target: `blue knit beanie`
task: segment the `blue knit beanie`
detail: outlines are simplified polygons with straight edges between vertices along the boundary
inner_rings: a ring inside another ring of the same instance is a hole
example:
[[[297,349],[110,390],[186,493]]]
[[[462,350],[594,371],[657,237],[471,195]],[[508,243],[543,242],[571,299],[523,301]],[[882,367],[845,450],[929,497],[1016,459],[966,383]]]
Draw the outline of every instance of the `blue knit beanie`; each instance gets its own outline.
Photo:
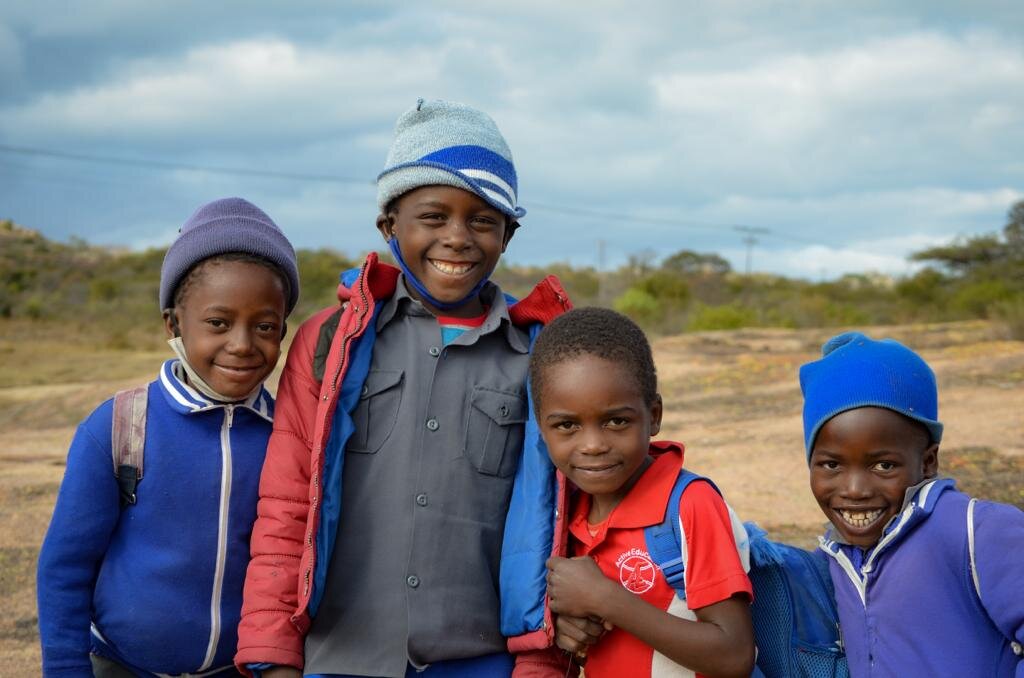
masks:
[[[210,257],[233,252],[244,253],[264,258],[277,265],[284,271],[289,283],[289,297],[286,301],[286,316],[293,308],[299,296],[299,277],[294,249],[282,232],[266,213],[248,201],[236,197],[216,200],[199,207],[179,230],[179,235],[167,251],[162,265],[159,298],[161,310],[173,307],[175,290],[183,278],[195,265]]]
[[[526,210],[517,205],[517,177],[510,149],[493,120],[484,113],[462,104],[438,100],[428,101],[420,99],[414,107],[403,114],[396,123],[394,139],[386,160],[385,168],[377,178],[379,208],[383,212],[390,201],[409,191],[426,185],[444,185],[457,187],[474,193],[515,222],[526,214]]]
[[[937,419],[937,388],[934,373],[924,360],[910,349],[892,339],[874,340],[859,332],[848,332],[833,337],[822,346],[822,359],[802,365],[799,372],[800,383],[804,398],[803,416],[806,452],[809,460],[817,434],[825,423],[842,412],[862,407],[878,407],[887,408],[923,424],[929,432],[933,443],[941,442],[943,426]]]

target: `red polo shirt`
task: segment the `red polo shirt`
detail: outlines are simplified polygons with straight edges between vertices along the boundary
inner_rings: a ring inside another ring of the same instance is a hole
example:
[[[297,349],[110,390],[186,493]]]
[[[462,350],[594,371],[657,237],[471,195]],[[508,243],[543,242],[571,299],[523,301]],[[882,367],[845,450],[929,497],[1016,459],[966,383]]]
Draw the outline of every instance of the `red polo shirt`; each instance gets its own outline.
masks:
[[[752,597],[752,589],[739,558],[727,507],[718,492],[707,483],[695,481],[682,494],[679,513],[685,538],[687,555],[685,578],[687,601],[679,600],[649,556],[643,529],[662,522],[671,491],[683,462],[683,447],[673,445],[649,466],[627,495],[598,528],[596,536],[589,533],[587,520],[592,497],[580,491],[574,497],[569,529],[572,536],[570,549],[573,556],[590,555],[606,576],[652,605],[680,617],[695,619],[692,610],[725,600],[738,592]],[[650,677],[692,675],[629,633],[616,627],[589,650],[585,668],[587,678]]]

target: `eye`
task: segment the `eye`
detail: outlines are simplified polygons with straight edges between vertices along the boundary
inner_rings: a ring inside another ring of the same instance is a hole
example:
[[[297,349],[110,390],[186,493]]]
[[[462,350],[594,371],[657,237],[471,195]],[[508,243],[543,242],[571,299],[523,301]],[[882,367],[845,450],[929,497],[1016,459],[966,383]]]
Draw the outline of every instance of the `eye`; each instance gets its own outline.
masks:
[[[561,420],[553,423],[552,428],[558,431],[565,432],[572,432],[576,427],[575,421],[567,420]]]
[[[474,231],[480,234],[485,235],[497,234],[502,229],[502,222],[495,220],[488,220],[482,222],[476,221],[472,222],[470,226]]]
[[[227,329],[228,325],[227,321],[221,318],[208,318],[205,322],[209,325],[216,329]]]
[[[419,217],[421,221],[423,221],[434,224],[444,222],[446,219],[446,215],[439,213],[424,213]]]
[[[880,461],[875,464],[876,470],[883,472],[888,472],[896,469],[897,465],[895,462],[889,461]]]
[[[630,420],[628,418],[620,416],[616,416],[608,419],[607,424],[608,427],[614,429],[620,429],[626,427],[630,424]]]
[[[266,322],[257,324],[256,328],[258,332],[265,333],[275,333],[278,328],[276,324],[271,322]]]
[[[825,459],[827,460],[818,461],[816,465],[821,468],[828,471],[837,471],[839,468],[839,464],[836,460]]]

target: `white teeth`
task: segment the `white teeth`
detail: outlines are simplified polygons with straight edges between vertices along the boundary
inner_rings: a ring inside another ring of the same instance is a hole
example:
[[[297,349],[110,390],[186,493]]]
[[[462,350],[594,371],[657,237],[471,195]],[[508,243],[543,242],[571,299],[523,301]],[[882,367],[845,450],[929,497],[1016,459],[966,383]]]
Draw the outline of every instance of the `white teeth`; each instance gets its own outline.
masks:
[[[837,510],[837,511],[844,521],[854,527],[865,527],[871,524],[882,515],[883,509],[869,511],[859,511]]]
[[[469,271],[474,265],[473,263],[452,264],[452,263],[434,260],[429,262],[437,269],[443,273],[450,275],[460,275]]]

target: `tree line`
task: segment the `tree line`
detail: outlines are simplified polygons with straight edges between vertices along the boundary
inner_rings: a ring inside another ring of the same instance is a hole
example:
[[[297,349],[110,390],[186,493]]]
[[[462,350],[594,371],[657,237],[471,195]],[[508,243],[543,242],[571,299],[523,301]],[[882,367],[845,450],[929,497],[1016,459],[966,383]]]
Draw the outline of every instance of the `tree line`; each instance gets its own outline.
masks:
[[[984,318],[1004,322],[1014,337],[1024,339],[1024,200],[1011,206],[1003,229],[915,252],[909,258],[923,265],[914,275],[895,277],[869,273],[845,275],[834,280],[816,282],[763,273],[745,274],[733,271],[729,263],[717,254],[682,250],[658,260],[636,255],[611,272],[559,263],[541,267],[501,264],[493,276],[509,294],[524,295],[543,275],[557,274],[576,305],[605,305],[626,313],[652,334],[754,327],[828,327],[931,322]],[[162,338],[156,303],[163,248],[136,252],[93,246],[77,238],[62,244],[8,221],[0,221],[0,322],[11,339],[55,332],[70,332],[112,348],[155,347]],[[297,251],[303,291],[292,322],[334,302],[339,272],[358,264],[359,259],[328,249]]]

